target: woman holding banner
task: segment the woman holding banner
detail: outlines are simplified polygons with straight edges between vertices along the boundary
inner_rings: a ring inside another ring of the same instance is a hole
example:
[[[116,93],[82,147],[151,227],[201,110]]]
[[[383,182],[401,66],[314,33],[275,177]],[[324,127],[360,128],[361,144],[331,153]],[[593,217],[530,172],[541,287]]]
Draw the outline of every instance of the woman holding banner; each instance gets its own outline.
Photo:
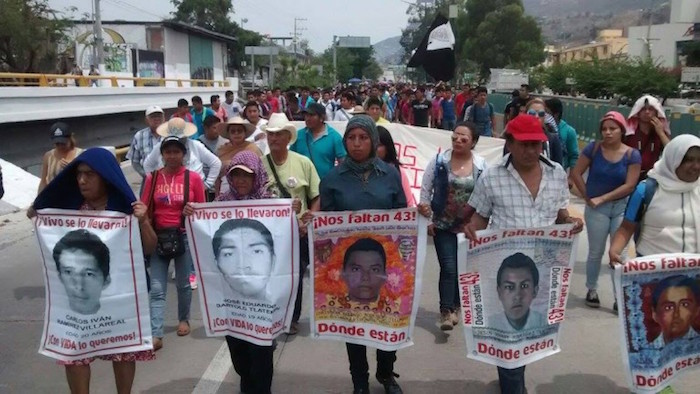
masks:
[[[167,135],[163,138],[160,149],[164,167],[148,175],[144,184],[141,200],[147,204],[158,236],[158,245],[150,260],[151,276],[150,302],[151,306],[151,324],[155,350],[162,348],[163,328],[165,311],[168,267],[171,259],[174,260],[178,298],[178,319],[177,336],[189,336],[190,330],[189,320],[192,290],[189,277],[191,272],[192,260],[184,227],[183,209],[188,202],[205,202],[205,191],[202,179],[196,172],[187,170],[183,163],[187,150],[186,139],[197,131],[193,123],[184,123],[182,128],[169,122],[159,126],[158,134]]]
[[[347,124],[343,140],[348,156],[325,177],[321,181],[320,189],[321,211],[355,211],[373,209],[387,209],[405,208],[407,204],[399,173],[395,167],[384,162],[376,156],[379,143],[379,138],[376,125],[370,117],[365,115],[355,115]],[[369,370],[365,346],[356,344],[346,343],[347,350],[355,393],[369,393]],[[403,393],[395,378],[399,376],[393,372],[396,359],[396,351],[387,352],[377,349],[377,370],[376,377],[385,388],[386,393],[396,394]]]
[[[49,183],[37,197],[28,214],[30,218],[35,213],[34,209],[54,208],[63,209],[104,211],[116,211],[133,215],[138,219],[143,250],[146,255],[155,249],[156,235],[149,220],[145,204],[137,201],[114,156],[108,151],[102,148],[92,148],[83,152]],[[144,351],[104,355],[96,357],[103,360],[112,361],[116,384],[117,392],[121,394],[130,393],[135,375],[135,361],[147,361],[155,358],[154,351]],[[65,366],[67,380],[72,394],[89,393],[91,370],[90,364],[96,358],[92,357],[85,359],[59,363]]]
[[[271,388],[273,373],[273,360],[274,346],[261,346],[227,335],[226,340],[234,368],[240,377],[240,392],[264,394],[271,392]],[[224,173],[230,189],[217,197],[215,201],[231,201],[264,199],[274,197],[267,188],[268,182],[267,173],[259,156],[253,152],[245,150],[236,154],[231,161]],[[188,216],[194,214],[194,208],[188,203],[183,210],[183,215]],[[297,213],[302,205],[297,198],[292,205]],[[261,240],[271,238],[268,232],[268,237],[260,236]],[[268,244],[269,250],[274,250],[273,246]]]
[[[586,286],[588,290],[585,301],[587,306],[594,308],[600,308],[600,302],[597,291],[601,262],[609,236],[612,241],[612,238],[622,221],[628,197],[634,190],[639,178],[641,166],[641,157],[639,151],[624,144],[623,139],[626,122],[623,115],[611,110],[601,120],[599,129],[601,140],[589,143],[583,150],[570,174],[571,178],[578,189],[584,193],[586,204],[584,215],[589,245],[589,249],[586,264]],[[588,170],[588,177],[585,182],[582,175]],[[616,309],[617,303],[612,308]]]
[[[439,292],[440,298],[440,328],[444,331],[452,330],[459,320],[457,311],[460,305],[457,277],[457,236],[468,222],[470,217],[467,203],[479,176],[486,167],[486,159],[472,152],[480,137],[475,124],[471,122],[460,122],[456,126],[452,135],[452,148],[440,153],[429,162],[424,173],[421,190],[421,199],[418,209],[421,214],[433,220],[428,229],[428,234],[434,237],[434,243],[440,266]]]
[[[637,186],[628,203],[623,221],[613,238],[609,253],[611,266],[623,263],[622,250],[638,229],[639,235],[635,242],[637,256],[672,253],[700,253],[700,232],[698,228],[700,220],[700,138],[689,134],[683,134],[672,139],[665,147],[660,159],[648,173],[648,178]]]

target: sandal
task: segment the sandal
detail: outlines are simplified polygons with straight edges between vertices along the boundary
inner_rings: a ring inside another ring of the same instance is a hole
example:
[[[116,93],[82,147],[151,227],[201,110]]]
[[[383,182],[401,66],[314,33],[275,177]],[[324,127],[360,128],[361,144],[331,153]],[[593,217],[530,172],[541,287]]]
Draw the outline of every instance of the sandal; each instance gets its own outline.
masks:
[[[186,336],[190,334],[190,326],[188,321],[181,321],[178,326],[177,333],[178,336]]]
[[[155,337],[153,341],[153,348],[154,352],[159,350],[163,347],[163,343],[162,338]]]

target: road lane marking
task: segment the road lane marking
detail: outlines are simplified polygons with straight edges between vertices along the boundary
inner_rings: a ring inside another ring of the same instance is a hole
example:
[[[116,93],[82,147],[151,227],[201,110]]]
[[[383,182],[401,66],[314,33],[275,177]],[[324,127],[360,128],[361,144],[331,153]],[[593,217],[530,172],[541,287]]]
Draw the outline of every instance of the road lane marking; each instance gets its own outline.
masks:
[[[232,366],[232,365],[226,340],[222,344],[192,392],[194,394],[213,394],[217,393],[219,388]]]

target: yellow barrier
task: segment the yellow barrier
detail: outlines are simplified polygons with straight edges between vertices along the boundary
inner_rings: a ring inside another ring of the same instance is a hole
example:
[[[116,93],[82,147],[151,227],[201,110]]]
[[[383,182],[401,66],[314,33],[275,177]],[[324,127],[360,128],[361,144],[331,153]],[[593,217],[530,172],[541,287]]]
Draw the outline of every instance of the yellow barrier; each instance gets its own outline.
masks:
[[[126,154],[128,153],[129,147],[130,146],[123,146],[125,147],[120,147],[115,149],[115,155],[118,161],[122,162],[126,160]]]
[[[93,81],[106,80],[110,81],[111,87],[119,87],[118,81],[133,81],[135,86],[139,87],[150,86],[156,86],[165,87],[167,82],[173,82],[177,83],[177,87],[182,87],[184,83],[188,83],[192,86],[207,87],[229,87],[228,81],[218,80],[190,79],[158,78],[145,78],[110,76],[85,76],[65,74],[5,73],[0,73],[0,86],[28,86],[51,87],[59,87],[74,86],[87,87],[91,85]]]

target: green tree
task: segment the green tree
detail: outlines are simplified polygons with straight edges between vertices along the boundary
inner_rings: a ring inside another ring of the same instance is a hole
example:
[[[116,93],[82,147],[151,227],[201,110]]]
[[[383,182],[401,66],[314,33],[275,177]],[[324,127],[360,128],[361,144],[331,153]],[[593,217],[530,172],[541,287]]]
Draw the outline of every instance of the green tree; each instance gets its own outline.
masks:
[[[477,24],[468,17],[464,19],[471,22],[467,25],[465,41],[461,49],[461,55],[476,62],[479,66],[482,77],[489,75],[491,68],[502,68],[506,67],[524,69],[541,63],[545,57],[541,32],[533,17],[525,15],[521,0],[513,1],[509,4],[487,13],[482,21]],[[467,5],[476,2],[478,0],[468,0]]]
[[[71,24],[48,5],[48,0],[0,0],[0,60],[0,66],[6,65],[9,72],[57,72],[59,56],[59,47],[64,47],[67,39],[66,30]]]
[[[337,77],[339,82],[346,82],[351,78],[365,78],[373,80],[377,80],[382,73],[381,67],[374,58],[374,50],[371,46],[370,48],[337,48],[336,57],[337,55]],[[320,57],[320,61],[324,66],[324,70],[329,70],[329,74],[333,74],[333,48],[331,47],[323,52]]]

